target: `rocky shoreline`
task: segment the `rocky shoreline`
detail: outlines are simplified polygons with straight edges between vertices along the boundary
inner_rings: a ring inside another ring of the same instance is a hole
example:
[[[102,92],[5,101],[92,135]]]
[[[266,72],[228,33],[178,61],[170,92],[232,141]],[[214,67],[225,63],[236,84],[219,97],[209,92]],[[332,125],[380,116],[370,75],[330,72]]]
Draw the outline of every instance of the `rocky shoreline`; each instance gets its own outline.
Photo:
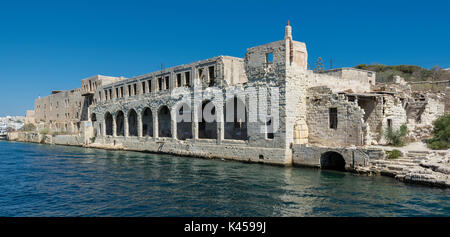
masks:
[[[356,173],[371,175],[380,175],[392,177],[402,182],[425,185],[444,188],[450,187],[450,155],[449,151],[405,151],[402,156],[396,159],[378,159],[370,160],[368,166],[364,167],[357,167],[355,170]],[[387,151],[391,148],[385,150]]]

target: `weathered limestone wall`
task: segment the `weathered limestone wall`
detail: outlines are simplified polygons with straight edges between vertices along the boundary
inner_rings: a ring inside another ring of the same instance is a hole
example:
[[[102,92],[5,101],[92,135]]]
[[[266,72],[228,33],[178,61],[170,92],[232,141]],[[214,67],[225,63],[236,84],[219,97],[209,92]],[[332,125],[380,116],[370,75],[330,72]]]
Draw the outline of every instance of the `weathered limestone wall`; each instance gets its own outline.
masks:
[[[206,139],[194,141],[188,139],[184,141],[176,140],[170,138],[132,137],[107,137],[96,139],[99,140],[89,146],[94,147],[116,149],[121,149],[138,151],[166,153],[175,155],[190,156],[206,158],[214,158],[234,160],[248,162],[253,162],[283,165],[291,165],[290,163],[286,163],[286,150],[282,149],[251,147],[244,141],[231,140],[223,141],[222,144],[217,144],[216,140]]]
[[[421,116],[420,123],[423,124],[431,124],[439,117],[445,114],[445,105],[444,103],[434,99],[428,97],[427,102],[427,103],[423,112]]]
[[[25,121],[24,119],[24,124],[35,124],[35,111],[33,110],[27,110],[26,112]]]
[[[52,137],[52,144],[60,145],[64,145],[79,146],[83,145],[84,143],[81,137],[82,136],[74,135],[57,135]]]
[[[316,146],[312,145],[298,144],[294,144],[293,147],[293,165],[314,167],[321,168],[323,164],[320,160],[323,158],[324,154],[332,152],[337,153],[341,155],[345,161],[345,170],[353,170],[354,168],[359,166],[362,167],[369,165],[369,160],[377,159],[381,159],[384,153],[379,150],[373,149],[363,149],[354,147],[340,148],[335,148]]]
[[[64,145],[81,146],[84,144],[81,138],[81,136],[77,135],[50,135],[42,134],[35,132],[15,132],[11,133],[8,133],[7,140],[12,141],[25,142],[38,143],[49,144]]]
[[[371,71],[364,70],[353,68],[337,68],[339,69],[335,69],[327,70],[319,72],[321,74],[325,74],[333,76],[339,78],[343,79],[352,80],[356,82],[359,82],[368,83],[372,85],[376,85],[375,84],[376,73]]]
[[[40,129],[47,128],[55,132],[59,132],[78,133],[79,131],[78,123],[81,119],[82,107],[85,102],[84,97],[81,96],[80,89],[76,89],[72,90],[64,91],[41,98],[35,99],[35,121]]]
[[[244,60],[240,58],[230,57],[223,56],[221,62],[224,66],[219,66],[220,70],[223,70],[223,77],[226,82],[226,85],[233,85],[245,83],[248,81],[245,71]]]
[[[409,132],[408,136],[409,140],[414,141],[420,140],[425,138],[429,138],[432,136],[433,122],[439,117],[445,114],[445,105],[444,103],[432,98],[428,98],[423,101],[410,101],[406,110],[408,123],[407,124]]]
[[[364,111],[358,106],[356,102],[350,102],[342,95],[332,94],[330,89],[325,87],[315,87],[317,88],[312,88],[308,91],[307,108],[307,121],[309,132],[308,143],[325,145],[333,147],[339,146],[360,145],[364,145],[365,141],[366,127],[363,121]],[[337,128],[330,128],[330,108],[337,108]]]
[[[322,74],[318,73],[313,73],[312,71],[304,72],[304,76],[309,82],[310,87],[319,86],[326,86],[330,88],[334,93],[341,92],[349,90],[356,93],[362,93],[370,91],[371,85],[368,81],[360,80],[355,80],[344,78],[340,78],[332,76]]]
[[[384,108],[382,124],[380,131],[383,134],[385,132],[389,124],[390,120],[391,126],[393,130],[398,130],[402,125],[406,125],[407,121],[407,118],[406,111],[400,98],[386,95],[387,96],[383,96],[383,104]],[[385,141],[384,135],[379,139],[379,144],[386,144],[386,139]]]

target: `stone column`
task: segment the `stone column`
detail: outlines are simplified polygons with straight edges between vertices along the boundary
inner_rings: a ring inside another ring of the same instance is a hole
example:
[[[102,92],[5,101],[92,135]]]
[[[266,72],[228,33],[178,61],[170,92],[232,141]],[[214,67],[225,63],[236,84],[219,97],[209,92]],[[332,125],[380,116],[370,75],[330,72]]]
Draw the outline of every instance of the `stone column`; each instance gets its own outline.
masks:
[[[177,113],[176,115],[176,110],[173,110],[170,115],[171,115],[171,132],[172,138],[177,139],[177,123],[176,119]]]
[[[137,115],[137,125],[138,133],[138,137],[143,137],[143,131],[142,116],[142,111],[139,111]]]
[[[101,133],[102,131],[102,136],[105,137],[106,137],[106,121],[103,117],[102,123],[102,127],[101,125],[102,130]]]
[[[201,107],[199,108],[196,97],[193,101],[192,120],[192,136],[194,140],[197,140],[198,138],[198,122],[199,118],[198,113],[199,113],[199,109],[201,109]]]
[[[157,109],[153,110],[157,112],[152,113],[153,119],[153,136],[154,138],[158,138],[159,137],[158,120],[158,113]]]
[[[124,112],[124,136],[127,137],[129,136],[129,131],[128,116],[128,110],[125,114]]]
[[[218,108],[218,106],[216,106],[216,110],[217,128],[217,143],[220,144],[222,143],[222,140],[224,140],[224,121],[225,121],[223,109],[224,110],[223,105],[222,104],[221,108]]]
[[[113,137],[117,137],[117,129],[116,118],[115,114],[111,116],[113,116],[113,128],[112,126],[113,130]]]

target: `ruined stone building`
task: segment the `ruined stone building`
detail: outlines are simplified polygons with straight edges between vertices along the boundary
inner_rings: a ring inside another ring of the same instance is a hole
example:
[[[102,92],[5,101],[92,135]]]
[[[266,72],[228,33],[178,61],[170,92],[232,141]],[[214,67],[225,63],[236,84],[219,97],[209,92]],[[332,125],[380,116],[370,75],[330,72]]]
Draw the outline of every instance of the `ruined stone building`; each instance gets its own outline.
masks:
[[[443,105],[436,100],[421,98],[411,95],[405,88],[398,92],[377,87],[374,72],[350,68],[343,68],[316,72],[307,69],[308,53],[305,43],[293,40],[291,25],[285,27],[285,39],[247,49],[244,58],[220,56],[130,78],[97,76],[81,80],[81,88],[67,91],[55,91],[49,96],[35,100],[34,120],[40,129],[45,128],[55,131],[84,135],[83,145],[95,147],[157,152],[199,157],[218,158],[285,165],[296,164],[323,167],[329,165],[342,165],[347,168],[364,163],[370,154],[362,148],[384,143],[383,132],[387,126],[397,129],[404,123],[413,131],[417,127],[430,125],[432,120],[443,113]],[[332,160],[337,156],[344,158],[341,163]]]

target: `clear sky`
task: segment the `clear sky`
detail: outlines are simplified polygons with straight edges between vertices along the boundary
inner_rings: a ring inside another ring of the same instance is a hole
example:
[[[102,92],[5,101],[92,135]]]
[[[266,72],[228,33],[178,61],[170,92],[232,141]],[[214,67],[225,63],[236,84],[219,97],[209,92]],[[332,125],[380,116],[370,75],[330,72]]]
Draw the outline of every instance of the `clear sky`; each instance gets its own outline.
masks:
[[[0,1],[0,116],[11,115],[24,115],[27,109],[33,109],[34,98],[47,95],[53,90],[80,88],[80,80],[97,74],[130,77],[159,70],[162,62],[168,67],[222,55],[244,57],[247,48],[282,39],[287,20],[291,21],[294,40],[306,42],[310,65],[320,56],[324,59],[326,69],[332,57],[334,67],[350,67],[359,64],[381,63],[388,65],[411,64],[429,68],[435,65],[450,67],[450,0],[438,1],[327,1],[323,0],[311,1],[236,1],[232,0],[214,1],[177,1],[161,0],[153,2],[147,1],[80,1],[16,1]]]

